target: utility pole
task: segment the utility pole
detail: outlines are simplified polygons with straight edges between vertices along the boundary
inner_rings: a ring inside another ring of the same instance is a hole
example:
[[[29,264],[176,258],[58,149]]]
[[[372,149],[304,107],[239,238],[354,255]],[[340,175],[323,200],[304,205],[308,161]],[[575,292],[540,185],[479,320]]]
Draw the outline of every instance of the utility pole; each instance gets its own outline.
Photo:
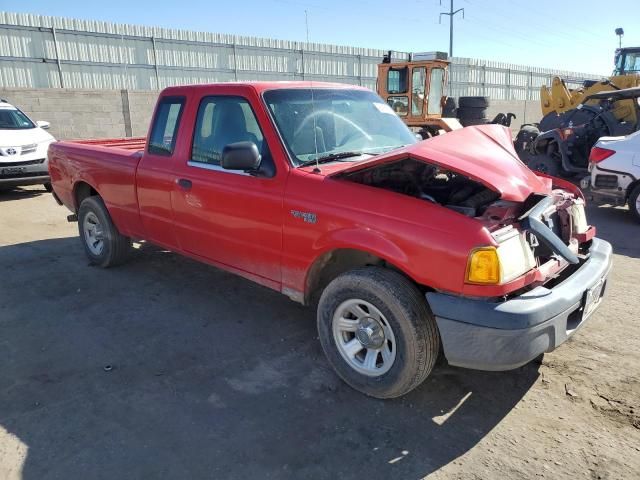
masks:
[[[454,1],[450,0],[450,12],[440,12],[439,22],[440,24],[443,15],[449,16],[450,29],[449,52],[449,58],[453,57],[453,23],[454,17],[457,13],[461,12],[464,20],[464,8],[460,8],[454,11]],[[442,5],[442,0],[439,4]]]

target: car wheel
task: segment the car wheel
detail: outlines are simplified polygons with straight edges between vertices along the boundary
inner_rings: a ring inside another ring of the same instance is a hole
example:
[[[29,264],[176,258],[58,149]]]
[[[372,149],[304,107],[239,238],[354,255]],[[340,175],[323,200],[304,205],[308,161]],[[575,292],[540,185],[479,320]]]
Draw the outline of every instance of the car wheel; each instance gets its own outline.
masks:
[[[560,169],[557,161],[550,157],[545,155],[530,155],[528,158],[527,165],[530,169],[536,171],[552,176],[559,176],[560,172]]]
[[[87,256],[91,264],[106,268],[124,263],[128,259],[131,248],[131,240],[127,237],[121,235],[113,223],[102,199],[98,196],[89,196],[82,201],[78,211],[78,219],[79,233]]]
[[[634,189],[630,193],[628,202],[629,208],[632,214],[637,221],[640,222],[640,185],[636,185]]]
[[[341,274],[324,289],[319,302],[317,316],[319,336],[324,351],[329,362],[340,377],[353,388],[367,395],[378,398],[391,398],[403,395],[415,388],[429,375],[438,357],[440,341],[435,320],[422,294],[406,277],[395,271],[376,267],[366,267]]]

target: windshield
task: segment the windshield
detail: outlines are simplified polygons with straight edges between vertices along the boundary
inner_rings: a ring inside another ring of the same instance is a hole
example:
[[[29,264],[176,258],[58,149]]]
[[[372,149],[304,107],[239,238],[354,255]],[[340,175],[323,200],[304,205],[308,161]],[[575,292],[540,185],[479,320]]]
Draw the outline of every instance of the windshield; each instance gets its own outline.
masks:
[[[264,98],[287,148],[296,166],[310,162],[320,158],[332,157],[343,162],[357,160],[359,155],[383,153],[399,147],[417,142],[416,137],[383,100],[372,92],[364,90],[313,88],[313,99],[311,89],[281,89],[264,92]],[[346,152],[354,152],[351,154],[339,155]]]
[[[36,127],[33,123],[24,113],[17,109],[4,108],[0,108],[0,129],[31,129]]]
[[[640,51],[623,51],[621,52],[617,52],[616,59],[615,58],[616,68],[613,74],[620,74],[635,73],[640,72]]]

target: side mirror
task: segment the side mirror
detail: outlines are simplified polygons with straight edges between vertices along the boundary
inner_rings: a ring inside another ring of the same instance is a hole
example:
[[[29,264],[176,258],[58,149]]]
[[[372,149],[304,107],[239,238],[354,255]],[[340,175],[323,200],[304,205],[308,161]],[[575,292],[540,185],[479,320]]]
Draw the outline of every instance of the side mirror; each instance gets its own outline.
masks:
[[[37,128],[38,127],[44,129],[46,129],[45,130],[50,128],[50,123],[46,121],[36,121]]]
[[[254,171],[259,168],[261,160],[261,156],[255,143],[248,141],[243,141],[229,144],[224,147],[221,158],[221,165],[223,169],[233,170]]]

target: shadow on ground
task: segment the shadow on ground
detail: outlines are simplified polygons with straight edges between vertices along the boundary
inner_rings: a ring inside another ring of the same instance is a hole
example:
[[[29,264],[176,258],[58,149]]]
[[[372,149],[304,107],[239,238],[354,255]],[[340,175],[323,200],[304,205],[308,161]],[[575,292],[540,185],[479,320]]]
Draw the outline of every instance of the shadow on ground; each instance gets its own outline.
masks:
[[[17,187],[13,188],[0,188],[0,202],[12,200],[16,200],[30,198],[38,196],[44,194],[48,193],[44,187],[37,189],[32,187],[28,189],[24,189]]]
[[[0,425],[29,448],[21,477],[26,480],[106,478],[419,478],[458,458],[474,446],[508,414],[539,377],[534,363],[510,373],[485,373],[440,366],[420,388],[400,400],[380,401],[365,397],[340,382],[327,365],[316,337],[314,311],[294,304],[281,295],[231,275],[160,250],[145,247],[128,266],[106,270],[88,267],[77,237],[33,242],[0,248],[5,283],[0,291]]]
[[[640,252],[638,238],[640,231],[640,225],[633,217],[627,207],[620,207],[589,205],[587,209],[587,216],[589,223],[596,226],[597,230],[597,236],[606,240],[612,244],[615,253],[633,258],[640,258]]]

